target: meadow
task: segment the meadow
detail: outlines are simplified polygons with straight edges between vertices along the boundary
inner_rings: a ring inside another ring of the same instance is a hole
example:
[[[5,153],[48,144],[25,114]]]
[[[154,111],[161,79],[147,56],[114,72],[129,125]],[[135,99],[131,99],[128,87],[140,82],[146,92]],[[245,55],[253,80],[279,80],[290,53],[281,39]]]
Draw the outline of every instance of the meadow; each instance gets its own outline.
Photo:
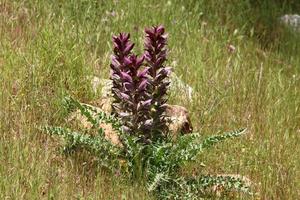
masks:
[[[254,190],[257,194],[249,199],[299,199],[300,192],[300,35],[278,23],[278,18],[283,14],[299,11],[300,4],[292,0],[283,2],[267,0],[262,3],[254,0],[250,1],[226,0],[219,1],[199,0],[171,0],[167,1],[149,0],[114,0],[110,1],[90,0],[51,1],[27,0],[0,0],[0,170],[0,199],[154,199],[139,183],[126,182],[106,173],[88,156],[83,153],[68,158],[61,154],[58,143],[40,131],[39,127],[44,124],[65,125],[66,112],[62,107],[64,97],[70,95],[83,102],[90,102],[100,97],[93,93],[89,77],[96,76],[103,78],[109,78],[110,56],[112,52],[112,36],[121,32],[130,32],[132,39],[136,44],[135,50],[141,53],[143,49],[143,28],[163,23],[169,35],[168,47],[169,51],[168,63],[182,80],[193,88],[194,92],[192,101],[181,95],[172,95],[169,100],[173,104],[182,105],[189,110],[194,130],[206,136],[243,127],[247,128],[247,134],[241,138],[216,146],[214,150],[200,156],[197,162],[184,168],[183,173],[199,172],[212,174],[216,173],[239,174],[248,177],[254,184]]]

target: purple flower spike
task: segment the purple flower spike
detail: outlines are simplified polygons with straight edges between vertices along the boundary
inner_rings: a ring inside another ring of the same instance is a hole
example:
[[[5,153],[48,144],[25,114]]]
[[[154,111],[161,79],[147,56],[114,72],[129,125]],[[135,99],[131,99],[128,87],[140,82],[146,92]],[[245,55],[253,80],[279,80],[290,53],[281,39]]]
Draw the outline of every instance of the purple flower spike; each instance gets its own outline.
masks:
[[[117,36],[113,36],[114,51],[114,55],[112,56],[111,69],[111,79],[113,83],[112,92],[114,99],[114,101],[112,105],[113,111],[114,113],[118,113],[118,109],[122,109],[124,105],[122,104],[123,98],[120,94],[125,93],[124,88],[123,82],[125,78],[129,82],[131,77],[125,75],[123,74],[127,72],[131,65],[131,61],[129,58],[130,54],[131,56],[131,51],[134,45],[129,39],[130,35],[125,33],[121,33]]]
[[[147,132],[145,124],[145,120],[149,120],[150,116],[150,104],[151,100],[148,99],[152,97],[147,92],[148,81],[147,77],[147,73],[148,69],[143,67],[144,56],[139,57],[131,53],[134,44],[129,41],[130,35],[122,33],[117,36],[113,36],[114,48],[114,55],[112,58],[111,68],[112,72],[111,79],[113,80],[113,84],[112,93],[114,94],[113,111],[121,120],[123,124],[123,129],[130,134],[138,136],[144,136],[141,133]],[[143,140],[145,139],[141,137]]]
[[[166,120],[164,115],[166,108],[165,104],[166,102],[166,96],[169,83],[168,78],[170,72],[170,68],[165,67],[164,63],[167,59],[166,60],[167,51],[166,47],[167,43],[167,36],[164,28],[161,24],[160,26],[156,26],[151,28],[145,29],[146,36],[145,43],[145,59],[149,68],[148,73],[150,79],[151,85],[149,93],[153,94],[152,104],[154,109],[152,109],[151,116],[153,120],[152,134],[154,138],[159,136],[167,131]]]
[[[166,46],[167,44],[167,37],[164,26],[156,26],[151,28],[145,29],[146,36],[145,41],[145,54],[139,57],[131,52],[134,46],[130,39],[130,35],[125,33],[121,33],[117,36],[113,36],[114,54],[111,63],[111,79],[113,83],[112,91],[114,99],[112,112],[120,118],[123,125],[123,129],[126,133],[134,135],[140,138],[142,142],[147,143],[158,139],[165,136],[167,129],[165,116],[166,104],[167,100],[166,96],[169,84],[168,77],[172,69],[165,67],[167,52]]]

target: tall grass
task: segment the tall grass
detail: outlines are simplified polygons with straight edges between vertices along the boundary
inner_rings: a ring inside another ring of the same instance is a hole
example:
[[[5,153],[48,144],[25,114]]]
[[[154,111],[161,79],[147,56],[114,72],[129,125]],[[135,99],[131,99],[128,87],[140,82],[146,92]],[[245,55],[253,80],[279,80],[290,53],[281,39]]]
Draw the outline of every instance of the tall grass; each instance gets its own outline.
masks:
[[[94,0],[46,1],[31,0],[23,1],[12,1],[0,0],[0,119],[0,199],[38,199],[42,198],[63,199],[85,198],[100,199],[151,199],[144,190],[135,183],[123,183],[115,177],[108,176],[91,161],[88,155],[81,154],[73,158],[64,158],[59,152],[57,143],[41,134],[37,128],[40,124],[64,124],[65,111],[60,108],[65,94],[70,94],[85,102],[98,98],[92,92],[87,77],[93,75],[107,78],[109,74],[110,45],[111,36],[121,31],[132,32],[133,41],[137,41],[138,49],[142,50],[142,28],[157,24],[164,24],[170,35],[169,39],[170,59],[177,75],[194,88],[195,94],[191,103],[179,96],[173,96],[170,101],[187,107],[190,111],[195,129],[207,136],[214,133],[242,126],[248,127],[249,134],[246,138],[237,142],[218,146],[215,151],[200,157],[197,165],[187,166],[184,173],[201,170],[213,173],[224,171],[248,176],[256,185],[259,199],[297,199],[300,194],[299,134],[300,130],[300,77],[299,36],[286,30],[280,24],[274,23],[281,14],[295,12],[294,8],[300,7],[298,1],[288,1],[284,4],[267,1],[263,4],[255,1],[191,1],[145,1],[98,1]],[[233,45],[237,49],[233,52],[228,52],[228,45]],[[206,169],[201,167],[202,162],[206,163]]]

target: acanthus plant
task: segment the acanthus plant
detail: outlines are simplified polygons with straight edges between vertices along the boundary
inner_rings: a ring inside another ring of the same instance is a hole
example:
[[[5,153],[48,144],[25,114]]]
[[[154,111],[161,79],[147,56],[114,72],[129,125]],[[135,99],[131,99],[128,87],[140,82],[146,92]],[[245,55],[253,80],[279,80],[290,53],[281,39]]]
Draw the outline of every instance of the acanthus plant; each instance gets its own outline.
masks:
[[[167,79],[171,69],[164,66],[166,60],[167,48],[166,50],[167,39],[167,35],[163,33],[165,32],[164,26],[157,26],[145,30],[146,35],[145,44],[145,52],[143,56],[138,57],[130,51],[134,48],[134,44],[129,40],[130,34],[121,33],[117,36],[113,36],[114,48],[114,53],[111,66],[112,71],[111,76],[113,83],[112,91],[114,99],[113,108],[113,112],[122,119],[124,131],[130,134],[140,137],[145,144],[162,137],[167,131],[166,119],[164,115],[167,101],[166,95],[169,82]],[[143,62],[145,58],[146,63]]]
[[[137,175],[142,175],[145,179],[148,191],[155,194],[158,199],[198,199],[211,194],[210,189],[214,186],[224,188],[224,194],[229,191],[241,191],[251,194],[249,186],[240,179],[233,176],[217,176],[201,174],[197,176],[182,176],[180,170],[186,163],[195,162],[199,154],[225,140],[241,136],[245,133],[244,129],[213,136],[203,139],[201,134],[195,133],[179,136],[176,141],[167,137],[167,130],[165,113],[167,98],[167,90],[169,85],[168,76],[171,70],[165,66],[167,37],[163,26],[157,26],[146,30],[145,49],[144,55],[138,56],[132,53],[134,45],[130,40],[130,35],[123,33],[113,37],[114,49],[111,66],[111,78],[113,82],[112,92],[114,100],[113,105],[113,115],[100,111],[96,108],[87,104],[83,104],[70,97],[65,99],[68,110],[77,109],[93,126],[88,131],[96,130],[98,134],[86,134],[59,127],[45,127],[46,132],[51,135],[56,135],[62,137],[66,143],[64,150],[68,153],[83,148],[87,150],[98,158],[99,165],[116,174],[123,173],[134,179]],[[105,137],[105,130],[98,125],[102,123],[110,124],[112,128],[120,137],[122,145],[116,145],[110,140]]]

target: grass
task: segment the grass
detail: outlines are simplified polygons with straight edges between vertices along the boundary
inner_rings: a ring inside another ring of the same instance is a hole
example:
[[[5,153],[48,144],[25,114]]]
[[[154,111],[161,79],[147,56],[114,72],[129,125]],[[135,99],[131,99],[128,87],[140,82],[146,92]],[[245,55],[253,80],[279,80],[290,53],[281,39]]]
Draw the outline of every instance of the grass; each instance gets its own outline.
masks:
[[[125,1],[120,0],[105,2],[93,0],[47,1],[30,0],[24,1],[18,0],[12,1],[0,0],[0,119],[0,199],[152,199],[138,183],[128,183],[106,174],[84,153],[73,157],[65,157],[59,153],[59,145],[36,129],[43,124],[64,124],[65,112],[62,108],[62,99],[68,93],[86,103],[97,98],[92,92],[87,76],[96,75],[104,78],[108,78],[111,49],[111,36],[121,31],[132,32],[132,38],[137,44],[136,51],[141,52],[142,48],[143,28],[156,24],[164,24],[169,34],[169,64],[173,66],[176,74],[194,88],[195,92],[192,103],[179,96],[172,96],[170,101],[188,108],[195,129],[206,135],[241,127],[248,127],[248,137],[220,145],[214,151],[199,158],[199,162],[185,168],[184,173],[196,171],[215,173],[241,174],[250,178],[256,185],[257,199],[297,199],[300,194],[300,147],[300,56],[299,37],[274,23],[274,19],[284,13],[292,12],[300,6],[296,1],[280,5],[269,0],[264,3],[253,1],[172,1],[161,2],[157,0]],[[228,50],[228,45],[234,45],[237,50],[231,54]],[[202,162],[206,163],[206,168],[201,167]]]

